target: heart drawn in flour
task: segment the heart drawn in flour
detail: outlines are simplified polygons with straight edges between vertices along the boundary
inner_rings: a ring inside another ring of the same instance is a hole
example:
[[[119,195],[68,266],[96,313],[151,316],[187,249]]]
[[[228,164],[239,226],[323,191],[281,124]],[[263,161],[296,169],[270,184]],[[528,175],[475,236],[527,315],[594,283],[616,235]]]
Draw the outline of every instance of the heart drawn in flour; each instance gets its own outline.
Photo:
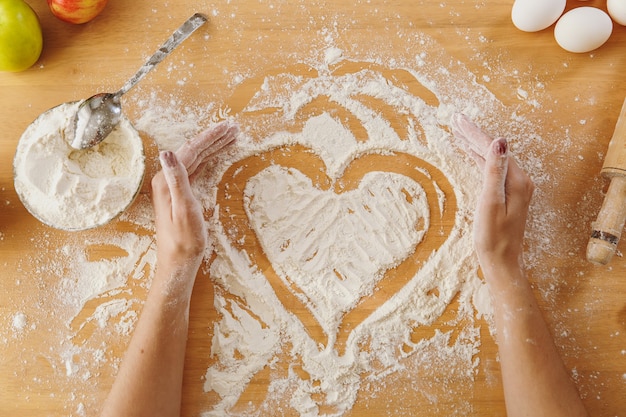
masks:
[[[456,210],[456,200],[452,187],[443,173],[422,159],[406,153],[365,153],[354,159],[338,178],[329,178],[323,161],[309,149],[299,145],[278,148],[246,158],[232,165],[224,175],[218,189],[218,200],[223,202],[220,208],[219,218],[233,246],[246,251],[250,259],[265,276],[285,308],[297,316],[318,346],[334,347],[342,355],[349,336],[358,325],[414,278],[419,270],[447,239],[454,225]],[[262,181],[256,179],[268,170],[274,170],[273,179],[280,179],[271,194],[275,199],[263,197]],[[298,198],[279,194],[281,185],[287,187],[296,185],[307,191]],[[376,245],[368,244],[387,235],[386,241]],[[301,227],[292,227],[304,219],[308,223]],[[328,227],[341,228],[329,234]],[[394,210],[402,215],[388,217]],[[271,236],[264,232],[270,229],[275,232]],[[401,224],[395,224],[398,218],[403,219]]]
[[[371,293],[384,272],[409,256],[424,235],[430,224],[426,194],[419,184],[404,175],[377,171],[366,174],[355,189],[339,193],[332,190],[319,190],[307,176],[295,169],[272,165],[249,180],[245,191],[247,216],[266,256],[283,281],[293,283],[302,293],[311,310],[326,332],[330,334],[340,321],[340,316],[349,311],[363,297]]]

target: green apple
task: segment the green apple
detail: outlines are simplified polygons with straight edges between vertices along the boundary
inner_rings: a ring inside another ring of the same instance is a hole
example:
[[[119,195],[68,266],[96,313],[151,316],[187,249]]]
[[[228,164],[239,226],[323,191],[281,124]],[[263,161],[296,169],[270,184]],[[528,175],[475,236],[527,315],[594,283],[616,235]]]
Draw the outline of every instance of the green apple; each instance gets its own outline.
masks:
[[[38,59],[41,53],[43,45],[43,39],[42,32],[38,17],[31,7],[22,0],[0,0],[0,71],[10,71],[15,72],[24,70],[32,66]]]

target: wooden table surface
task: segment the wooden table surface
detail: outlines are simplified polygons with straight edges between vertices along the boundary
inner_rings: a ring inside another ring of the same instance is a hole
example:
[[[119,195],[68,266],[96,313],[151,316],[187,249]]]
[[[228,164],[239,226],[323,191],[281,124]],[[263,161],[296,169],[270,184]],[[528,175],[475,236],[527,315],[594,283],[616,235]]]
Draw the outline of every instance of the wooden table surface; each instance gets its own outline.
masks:
[[[517,31],[509,20],[512,0],[454,1],[401,0],[337,1],[314,0],[282,1],[110,0],[103,14],[89,24],[74,27],[51,16],[44,1],[27,0],[40,16],[45,38],[44,52],[36,65],[23,73],[0,73],[0,260],[0,416],[92,416],[108,390],[128,337],[86,320],[103,299],[86,304],[70,324],[52,291],[62,276],[76,273],[76,264],[65,264],[59,248],[68,252],[86,245],[85,256],[95,259],[120,256],[115,248],[87,244],[107,235],[112,238],[130,230],[150,237],[151,230],[119,220],[97,230],[74,233],[61,232],[39,224],[22,206],[13,188],[12,160],[20,134],[42,112],[62,102],[83,98],[100,91],[113,91],[121,85],[183,20],[198,10],[210,16],[210,25],[190,39],[129,94],[125,109],[132,121],[140,118],[143,100],[154,99],[180,107],[216,103],[213,109],[229,107],[236,116],[266,76],[320,59],[329,46],[341,49],[345,58],[359,62],[375,62],[382,70],[396,62],[414,62],[417,68],[422,51],[428,55],[425,67],[461,68],[475,76],[464,85],[449,85],[446,90],[450,103],[479,84],[496,97],[508,112],[481,109],[481,122],[497,135],[516,118],[529,121],[545,143],[535,142],[531,154],[519,156],[550,174],[550,184],[542,184],[538,204],[555,232],[541,243],[531,253],[541,258],[532,260],[529,274],[568,368],[572,369],[585,402],[593,416],[626,416],[626,260],[619,254],[606,268],[589,265],[584,258],[590,226],[600,206],[606,181],[599,177],[602,160],[626,93],[626,28],[616,25],[610,41],[597,51],[584,54],[570,54],[556,46],[551,29],[531,34]],[[434,396],[406,393],[412,381],[391,376],[387,384],[372,392],[364,386],[348,415],[461,415],[492,416],[505,414],[495,344],[483,321],[477,371],[471,383],[432,372],[419,376],[441,386]],[[203,391],[204,376],[211,361],[210,343],[216,314],[211,303],[214,287],[209,279],[198,278],[193,299],[185,377],[183,416],[195,416],[212,408],[217,396]],[[251,383],[238,404],[261,403],[266,396],[269,372],[262,371]],[[157,166],[155,148],[147,137],[148,177],[152,176]],[[604,8],[606,1],[568,1],[568,8],[589,5]],[[146,289],[128,280],[135,297],[141,298]],[[418,45],[413,42],[422,35],[433,42]],[[147,207],[147,183],[139,200]],[[271,415],[295,413],[286,409]]]

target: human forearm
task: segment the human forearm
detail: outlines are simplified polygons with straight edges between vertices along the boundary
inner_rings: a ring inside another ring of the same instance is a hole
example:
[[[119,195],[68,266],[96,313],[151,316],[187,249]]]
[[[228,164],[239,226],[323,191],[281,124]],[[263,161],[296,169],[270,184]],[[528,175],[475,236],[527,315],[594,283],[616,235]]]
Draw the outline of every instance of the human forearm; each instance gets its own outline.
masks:
[[[561,359],[529,283],[517,265],[487,266],[484,272],[494,302],[494,315],[508,417],[525,416],[548,416],[552,417],[565,416],[572,417],[588,415],[583,405],[576,388]]]
[[[502,137],[494,140],[463,115],[456,115],[451,121],[454,135],[483,170],[483,184],[477,207],[474,226],[474,240],[481,267],[492,297],[501,364],[505,397],[509,417],[524,416],[574,417],[587,415],[574,384],[565,368],[535,299],[531,286],[524,276],[519,260],[523,250],[526,218],[534,188],[534,183],[509,154],[507,141]]]
[[[161,160],[164,170],[153,179],[153,195],[157,232],[157,260],[156,271],[144,307],[115,381],[102,412],[102,417],[174,417],[180,415],[184,361],[188,328],[189,303],[194,282],[206,245],[203,216],[198,202],[193,198],[185,169],[173,153],[162,153]]]
[[[152,286],[116,379],[102,412],[102,416],[178,416],[180,412],[183,370],[188,327],[188,316],[191,288],[188,288],[193,282],[197,268],[192,267],[186,270],[174,269],[167,266],[157,265],[157,271]]]
[[[156,223],[157,263],[155,275],[141,315],[111,391],[103,407],[102,416],[121,417],[144,416],[149,417],[176,416],[180,415],[184,361],[188,329],[189,304],[193,287],[198,270],[206,251],[207,235],[202,206],[193,194],[190,181],[199,175],[211,156],[233,142],[238,131],[237,126],[224,122],[205,130],[195,139],[186,142],[175,154],[169,151],[161,152],[159,156],[163,170],[155,175],[152,181],[152,193]]]

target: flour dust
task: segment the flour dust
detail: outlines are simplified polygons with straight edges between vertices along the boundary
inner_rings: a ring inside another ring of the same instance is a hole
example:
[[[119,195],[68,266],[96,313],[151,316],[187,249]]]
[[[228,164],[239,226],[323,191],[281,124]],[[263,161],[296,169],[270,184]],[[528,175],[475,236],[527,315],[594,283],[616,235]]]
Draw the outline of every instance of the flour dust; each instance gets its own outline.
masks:
[[[218,400],[204,416],[263,415],[282,408],[303,416],[349,414],[362,392],[375,401],[385,388],[406,380],[405,390],[417,393],[435,408],[438,400],[463,396],[450,387],[472,386],[479,371],[481,339],[491,331],[491,304],[473,252],[471,233],[472,216],[480,183],[480,171],[455,145],[448,127],[451,115],[462,111],[480,123],[490,114],[511,115],[501,129],[508,129],[512,147],[540,189],[551,180],[534,149],[542,140],[536,127],[498,100],[463,64],[447,59],[435,41],[418,33],[407,59],[354,56],[329,42],[316,55],[259,78],[255,93],[241,110],[232,111],[230,102],[189,107],[173,96],[165,100],[154,94],[134,103],[138,115],[133,125],[158,143],[159,148],[175,149],[200,130],[200,125],[228,117],[242,125],[238,146],[215,159],[195,191],[207,209],[215,208],[207,220],[213,240],[204,266],[216,287],[214,306],[220,319],[212,325],[211,362],[204,377],[204,391],[217,394]],[[47,335],[55,347],[45,354],[71,394],[71,415],[82,415],[101,399],[80,391],[86,381],[118,366],[119,358],[107,349],[112,340],[127,340],[133,328],[155,264],[152,211],[148,199],[142,195],[120,219],[140,232],[89,234],[87,241],[68,239],[61,245],[41,243],[42,253],[55,256],[58,262],[40,266],[42,285],[50,277],[61,277],[54,289],[57,316],[66,331]],[[3,343],[15,343],[41,330],[34,315],[19,309],[6,320],[10,331]],[[529,226],[532,243],[559,253],[550,241],[551,219],[534,215]],[[241,404],[254,378],[265,371],[270,377],[266,399],[260,404]],[[471,402],[459,399],[455,415],[472,414]],[[233,88],[260,75],[233,73]],[[89,254],[104,246],[117,253],[104,259]],[[393,287],[394,270],[408,271],[401,286]],[[289,296],[302,308],[293,312],[284,306]],[[538,251],[529,252],[527,262],[534,267]],[[316,172],[291,160],[310,161]],[[320,330],[313,334],[304,322]],[[402,415],[391,406],[389,415]],[[450,388],[447,394],[436,387]],[[246,245],[252,238],[257,246]]]

